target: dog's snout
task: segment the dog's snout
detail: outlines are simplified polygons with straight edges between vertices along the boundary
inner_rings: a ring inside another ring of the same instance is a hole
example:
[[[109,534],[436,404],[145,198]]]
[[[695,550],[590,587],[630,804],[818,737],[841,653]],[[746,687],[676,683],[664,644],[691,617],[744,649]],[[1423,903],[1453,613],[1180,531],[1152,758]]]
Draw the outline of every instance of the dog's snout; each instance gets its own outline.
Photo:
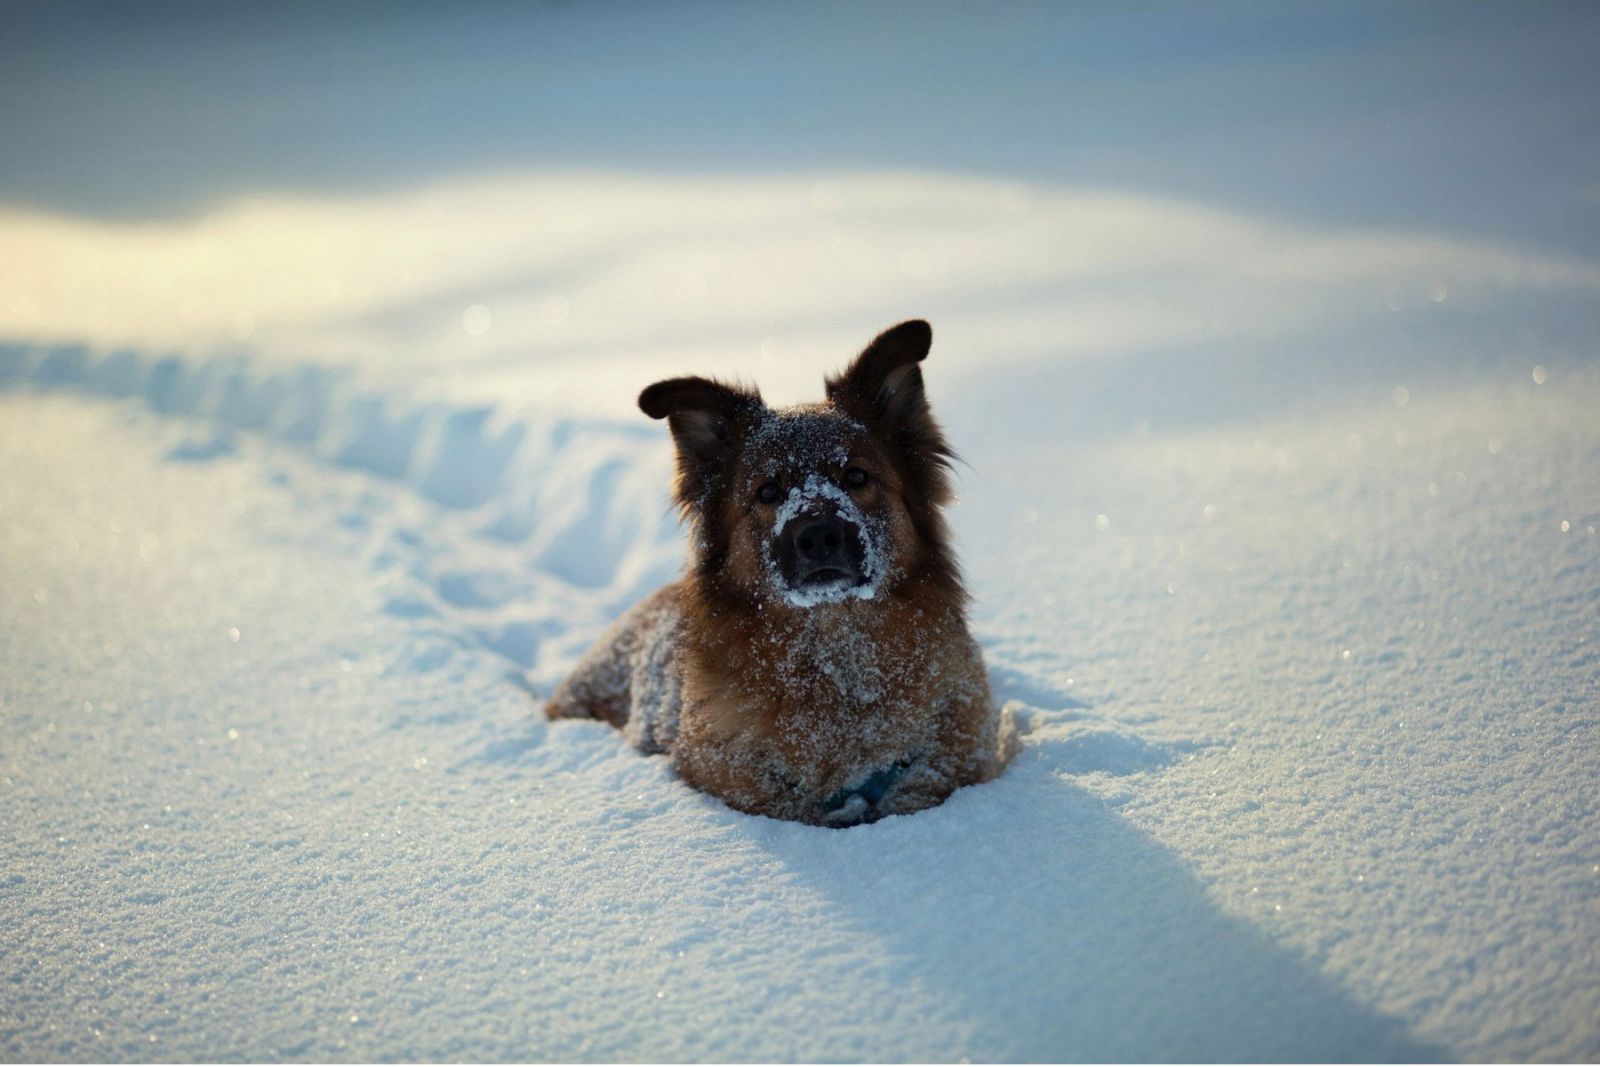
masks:
[[[865,552],[862,531],[857,525],[836,514],[814,511],[794,518],[778,533],[773,546],[773,557],[783,581],[792,590],[821,586],[852,586],[862,583]]]
[[[840,557],[843,553],[846,532],[843,523],[833,517],[821,517],[795,524],[792,536],[795,549],[800,559],[816,564],[827,563]]]

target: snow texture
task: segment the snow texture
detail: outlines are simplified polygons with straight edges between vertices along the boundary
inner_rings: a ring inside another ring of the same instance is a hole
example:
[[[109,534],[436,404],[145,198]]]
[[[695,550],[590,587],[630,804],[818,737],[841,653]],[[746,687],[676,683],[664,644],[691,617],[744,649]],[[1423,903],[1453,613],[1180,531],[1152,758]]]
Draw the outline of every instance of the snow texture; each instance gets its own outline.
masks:
[[[0,555],[8,579],[0,622],[0,702],[5,729],[0,1044],[8,1058],[1248,1059],[1592,1058],[1596,1053],[1600,820],[1595,809],[1600,523],[1600,376],[1583,365],[1330,410],[1092,442],[1030,441],[943,404],[972,468],[956,518],[994,684],[1028,731],[1009,771],[928,811],[842,832],[745,817],[690,789],[600,723],[542,723],[529,712],[610,618],[674,572],[681,547],[665,519],[668,443],[605,423],[545,423],[346,389],[336,374],[12,346],[0,360],[12,389],[0,397]]]

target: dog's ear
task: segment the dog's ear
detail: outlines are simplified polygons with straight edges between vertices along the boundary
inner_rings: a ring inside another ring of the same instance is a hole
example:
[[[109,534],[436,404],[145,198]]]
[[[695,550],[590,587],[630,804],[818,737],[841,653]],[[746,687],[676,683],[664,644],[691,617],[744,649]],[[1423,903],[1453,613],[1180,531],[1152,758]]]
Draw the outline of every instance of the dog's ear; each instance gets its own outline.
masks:
[[[843,373],[826,381],[827,397],[837,405],[881,429],[894,433],[905,431],[916,433],[919,424],[931,419],[918,364],[928,356],[932,338],[931,327],[923,320],[911,320],[885,330],[869,344]]]
[[[763,406],[758,391],[699,377],[686,377],[660,381],[646,388],[638,397],[639,408],[653,419],[666,418],[678,451],[678,495],[680,503],[691,509],[700,507],[708,490],[714,487],[720,474],[731,465],[732,442],[740,422],[756,415]]]
[[[923,320],[909,320],[885,331],[872,341],[842,374],[825,380],[828,400],[900,446],[925,498],[941,504],[951,497],[946,473],[953,454],[930,410],[918,364],[928,356],[932,338],[931,326]]]

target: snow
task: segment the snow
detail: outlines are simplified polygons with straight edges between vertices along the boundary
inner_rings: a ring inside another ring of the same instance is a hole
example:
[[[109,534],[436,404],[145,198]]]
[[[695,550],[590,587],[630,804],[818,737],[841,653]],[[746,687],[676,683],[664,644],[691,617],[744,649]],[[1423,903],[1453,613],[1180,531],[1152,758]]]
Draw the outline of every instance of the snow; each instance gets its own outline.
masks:
[[[613,90],[619,94],[721,71],[701,92],[747,103],[735,167],[680,121],[688,165],[655,168],[570,153],[446,166],[455,149],[394,142],[394,94],[432,93],[438,71],[404,48],[350,49],[353,96],[328,118],[368,168],[409,168],[392,182],[316,181],[315,138],[239,165],[275,179],[227,185],[211,143],[160,170],[209,100],[249,144],[279,144],[277,103],[244,109],[216,79],[318,56],[264,18],[259,51],[146,31],[122,43],[150,76],[133,78],[86,26],[81,49],[11,51],[0,76],[30,106],[13,117],[0,201],[0,1049],[5,1060],[1592,1060],[1600,1058],[1600,302],[1588,116],[1592,19],[1480,13],[1430,37],[1431,7],[1317,20],[1315,50],[1281,26],[1232,52],[1204,34],[1134,76],[1070,63],[1082,130],[1037,104],[1031,17],[967,20],[903,52],[895,18],[863,15],[850,35],[820,16],[792,55],[747,51],[793,78],[826,54],[837,120],[869,98],[909,144],[959,145],[966,163],[819,139],[708,59],[769,36],[777,15],[695,14],[711,31]],[[916,315],[934,324],[927,394],[961,459],[951,523],[995,695],[1017,718],[1020,750],[1003,774],[932,809],[839,831],[743,815],[692,789],[610,726],[537,713],[595,639],[683,566],[668,431],[635,410],[639,388],[677,373],[742,378],[775,403],[806,402],[879,329]],[[513,70],[560,82],[511,31],[453,111],[471,144],[470,101],[503,101]],[[1144,16],[1103,15],[1038,31],[1086,61],[1112,38],[1151,43]],[[82,166],[48,118],[53,105],[123,144],[118,167]],[[1015,162],[1026,132],[1093,141],[1073,174]],[[99,181],[188,198],[178,211],[83,207]],[[106,83],[145,103],[88,122]],[[612,16],[556,12],[596,47]],[[595,137],[615,134],[617,98],[594,95]],[[1264,102],[1225,129],[1235,87]],[[405,43],[398,19],[349,38]],[[751,144],[781,152],[758,171],[743,163]],[[1352,44],[1376,17],[1391,37]]]
[[[1415,1058],[1586,1058],[1596,1051],[1596,656],[1600,375],[1583,366],[1325,411],[1088,442],[1020,441],[940,393],[936,346],[929,389],[970,459],[956,521],[998,696],[1029,705],[1023,750],[1001,780],[961,791],[941,808],[841,832],[742,816],[684,786],[601,724],[540,722],[528,691],[547,692],[609,617],[674,570],[665,445],[604,422],[507,423],[464,410],[406,411],[390,398],[271,386],[249,369],[87,357],[70,377],[53,356],[12,355],[13,387],[0,401],[0,548],[8,575],[0,696],[5,716],[5,1051],[10,1058]],[[519,442],[503,462],[561,478],[564,510],[518,477],[471,509],[429,491],[452,461],[480,471],[487,440]],[[380,424],[418,439],[405,480],[375,473],[348,444]],[[547,547],[574,529],[591,532],[593,561],[574,578]],[[288,398],[242,420],[227,401],[243,392]],[[208,397],[192,415],[169,415],[178,396]],[[323,411],[323,436],[304,441],[308,410]],[[506,513],[543,514],[508,537]]]
[[[1398,324],[1419,319],[1471,350],[1492,338],[1518,343],[1505,324],[1536,298],[1540,333],[1557,345],[1580,338],[1600,282],[1600,265],[1570,255],[1444,235],[1292,224],[1178,199],[1040,180],[1023,184],[1024,211],[1015,182],[950,173],[807,173],[696,179],[633,173],[446,178],[406,192],[242,198],[200,215],[133,225],[0,207],[8,254],[0,263],[0,286],[22,297],[0,302],[0,337],[210,356],[244,350],[291,367],[337,359],[370,385],[401,392],[426,382],[434,396],[483,404],[513,399],[629,419],[642,385],[683,373],[755,379],[770,402],[816,400],[818,373],[837,369],[879,329],[925,308],[945,355],[975,371],[1094,361],[1113,355],[1214,349],[1279,356],[1286,341],[1305,357],[1330,344],[1347,360],[1364,339],[1416,343]],[[349,447],[370,456],[403,428],[361,424]],[[465,315],[485,300],[494,317],[486,333],[469,330]],[[1413,362],[1440,358],[1432,343]]]

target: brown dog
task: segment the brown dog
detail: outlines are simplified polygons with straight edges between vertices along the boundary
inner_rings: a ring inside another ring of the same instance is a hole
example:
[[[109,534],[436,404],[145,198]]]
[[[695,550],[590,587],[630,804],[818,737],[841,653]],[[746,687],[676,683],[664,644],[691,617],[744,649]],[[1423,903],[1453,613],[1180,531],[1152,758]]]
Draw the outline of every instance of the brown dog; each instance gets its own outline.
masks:
[[[947,470],[952,453],[929,410],[918,363],[929,353],[931,329],[915,320],[883,332],[844,373],[826,382],[826,402],[773,411],[751,390],[696,377],[661,381],[643,391],[638,404],[652,418],[667,418],[677,449],[676,499],[692,530],[688,574],[637,605],[595,644],[545,708],[549,717],[595,717],[619,727],[644,752],[669,752],[682,778],[740,810],[821,825],[848,825],[937,805],[958,787],[991,778],[999,768],[998,723],[979,649],[964,623],[965,596],[940,509],[952,497]]]

